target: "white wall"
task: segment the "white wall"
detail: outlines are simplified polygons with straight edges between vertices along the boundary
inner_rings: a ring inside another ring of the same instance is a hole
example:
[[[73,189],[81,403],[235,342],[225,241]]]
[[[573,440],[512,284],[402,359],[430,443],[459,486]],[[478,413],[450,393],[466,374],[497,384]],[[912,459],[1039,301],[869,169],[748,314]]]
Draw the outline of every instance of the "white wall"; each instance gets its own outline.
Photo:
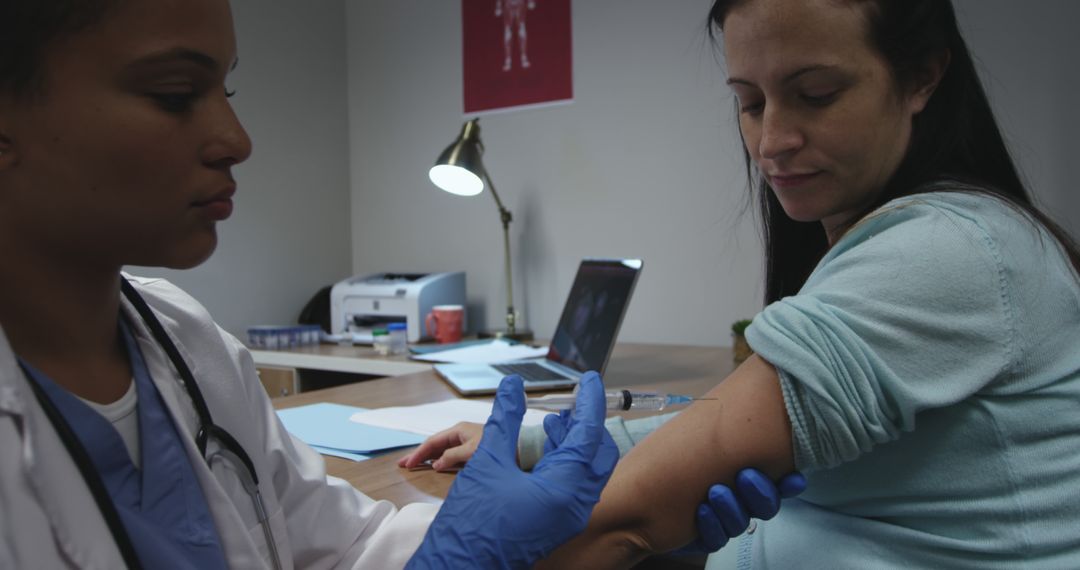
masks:
[[[568,105],[489,116],[481,120],[488,168],[502,198],[516,218],[511,227],[514,258],[515,300],[528,325],[540,336],[551,335],[580,257],[623,256],[644,258],[644,270],[621,333],[621,340],[730,345],[728,326],[735,319],[753,315],[760,306],[760,248],[750,216],[738,217],[745,200],[745,175],[728,92],[703,32],[709,1],[581,0],[573,3],[574,102]],[[378,0],[348,3],[350,116],[354,235],[353,266],[356,272],[466,270],[471,319],[492,328],[502,326],[504,295],[501,230],[493,200],[485,195],[467,199],[440,192],[427,180],[427,171],[440,151],[455,138],[462,123],[461,22],[459,1]]]
[[[1024,177],[1040,205],[1075,237],[1080,240],[1080,186],[1077,182],[1076,165],[1080,152],[1080,113],[1076,95],[1080,90],[1080,65],[1075,61],[1080,49],[1080,38],[1076,33],[1076,24],[1080,19],[1080,3],[1073,0],[1042,0],[1031,2],[1018,2],[1014,0],[956,0],[957,10],[968,43],[982,65],[981,71],[997,116]]]
[[[243,338],[249,325],[294,323],[301,308],[318,288],[350,275],[349,205],[344,0],[322,0],[315,2],[232,0],[240,63],[226,83],[237,92],[232,101],[255,146],[250,160],[234,169],[238,185],[233,218],[219,225],[219,247],[211,260],[189,271],[131,268],[136,274],[165,276],[203,302],[224,328]]]
[[[487,151],[485,162],[504,201],[517,217],[512,227],[516,297],[529,326],[543,337],[552,332],[578,259],[584,256],[641,256],[646,266],[622,332],[621,340],[701,344],[731,344],[727,325],[760,309],[760,246],[751,213],[743,215],[745,179],[728,90],[702,30],[710,0],[578,0],[573,3],[574,104],[489,116],[481,120]],[[501,325],[503,288],[499,226],[492,201],[484,195],[466,200],[437,191],[425,176],[436,155],[455,137],[462,121],[460,2],[412,0],[371,0],[347,4],[348,27],[354,271],[466,269],[471,313],[489,328]],[[1042,202],[1076,233],[1080,233],[1078,195],[1066,177],[1077,148],[1074,136],[1080,115],[1070,101],[1080,75],[1073,59],[1080,46],[1070,27],[1080,17],[1080,4],[1067,0],[1032,2],[960,0],[957,5],[971,43],[988,68],[989,88],[1022,168]]]

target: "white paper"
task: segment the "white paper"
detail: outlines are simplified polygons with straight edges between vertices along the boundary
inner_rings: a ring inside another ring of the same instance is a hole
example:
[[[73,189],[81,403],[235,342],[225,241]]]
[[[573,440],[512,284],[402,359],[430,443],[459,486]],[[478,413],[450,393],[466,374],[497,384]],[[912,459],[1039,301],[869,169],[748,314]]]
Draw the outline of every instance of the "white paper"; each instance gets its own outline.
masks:
[[[481,400],[452,399],[423,405],[374,409],[356,413],[349,417],[351,421],[365,425],[405,431],[427,436],[433,435],[463,421],[485,424],[492,410],[493,401]],[[542,425],[543,419],[550,411],[527,409],[523,421],[523,425]]]
[[[548,347],[535,347],[525,344],[511,344],[503,340],[496,340],[489,343],[412,356],[413,359],[431,362],[481,364],[490,364],[541,357],[547,354]]]

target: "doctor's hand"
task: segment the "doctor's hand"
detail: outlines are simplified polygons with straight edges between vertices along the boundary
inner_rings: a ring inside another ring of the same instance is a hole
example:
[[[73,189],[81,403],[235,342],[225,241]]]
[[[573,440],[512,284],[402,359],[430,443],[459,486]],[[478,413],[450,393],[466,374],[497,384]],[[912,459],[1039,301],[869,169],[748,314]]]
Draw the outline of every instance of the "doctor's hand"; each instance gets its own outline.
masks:
[[[618,449],[604,427],[606,411],[603,384],[598,374],[590,371],[582,377],[574,411],[567,419],[563,436],[530,472],[521,471],[516,462],[517,439],[525,409],[524,385],[517,375],[504,378],[498,389],[494,406],[475,454],[456,478],[444,503],[407,568],[527,568],[546,556],[557,547],[583,530],[618,459]]]
[[[751,523],[751,518],[766,520],[773,518],[779,511],[781,499],[794,497],[803,492],[807,485],[805,477],[799,472],[790,473],[775,483],[763,473],[753,468],[747,468],[737,473],[734,491],[725,485],[717,484],[709,488],[706,502],[699,505],[696,515],[699,537],[693,542],[671,553],[675,555],[708,553],[717,551],[731,539],[745,532]]]
[[[428,438],[415,450],[399,460],[398,467],[413,469],[431,459],[431,468],[437,471],[451,470],[462,467],[475,453],[483,433],[484,425],[468,422],[459,423]]]

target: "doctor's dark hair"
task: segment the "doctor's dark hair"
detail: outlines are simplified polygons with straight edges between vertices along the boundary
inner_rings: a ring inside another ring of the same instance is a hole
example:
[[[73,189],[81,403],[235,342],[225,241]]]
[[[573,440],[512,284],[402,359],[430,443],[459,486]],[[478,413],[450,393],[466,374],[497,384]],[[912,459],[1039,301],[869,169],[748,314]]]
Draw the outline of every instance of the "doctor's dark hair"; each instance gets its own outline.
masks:
[[[1080,251],[1067,233],[1034,206],[1002,136],[968,48],[960,32],[951,0],[846,0],[858,4],[865,10],[871,43],[887,61],[898,89],[916,84],[932,59],[948,53],[950,62],[923,111],[914,117],[908,152],[876,201],[849,222],[849,226],[892,199],[925,191],[935,182],[954,182],[959,191],[994,195],[1042,225],[1060,242],[1076,271],[1080,274]],[[748,177],[757,193],[766,252],[765,304],[797,293],[829,247],[823,227],[819,222],[799,222],[788,218],[764,177],[756,171],[743,141]],[[716,0],[709,13],[708,33],[715,39],[731,9],[752,0]],[[943,184],[934,191],[949,190],[949,184]]]
[[[0,0],[0,94],[27,97],[40,93],[44,86],[42,68],[48,48],[57,41],[79,32],[97,23],[118,0]]]

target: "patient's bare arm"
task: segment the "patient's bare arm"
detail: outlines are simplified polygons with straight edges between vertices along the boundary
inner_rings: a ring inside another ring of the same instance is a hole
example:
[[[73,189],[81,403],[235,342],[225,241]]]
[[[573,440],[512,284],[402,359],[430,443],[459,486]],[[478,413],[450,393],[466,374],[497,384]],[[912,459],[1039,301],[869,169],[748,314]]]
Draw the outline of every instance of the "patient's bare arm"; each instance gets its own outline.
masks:
[[[745,467],[756,467],[776,479],[792,471],[794,467],[790,425],[775,368],[757,356],[752,356],[707,395],[717,399],[697,402],[640,443],[618,464],[593,513],[586,531],[553,553],[537,568],[627,568],[650,554],[678,548],[696,538],[695,508],[705,499],[709,486],[718,482],[732,485],[737,471]]]

